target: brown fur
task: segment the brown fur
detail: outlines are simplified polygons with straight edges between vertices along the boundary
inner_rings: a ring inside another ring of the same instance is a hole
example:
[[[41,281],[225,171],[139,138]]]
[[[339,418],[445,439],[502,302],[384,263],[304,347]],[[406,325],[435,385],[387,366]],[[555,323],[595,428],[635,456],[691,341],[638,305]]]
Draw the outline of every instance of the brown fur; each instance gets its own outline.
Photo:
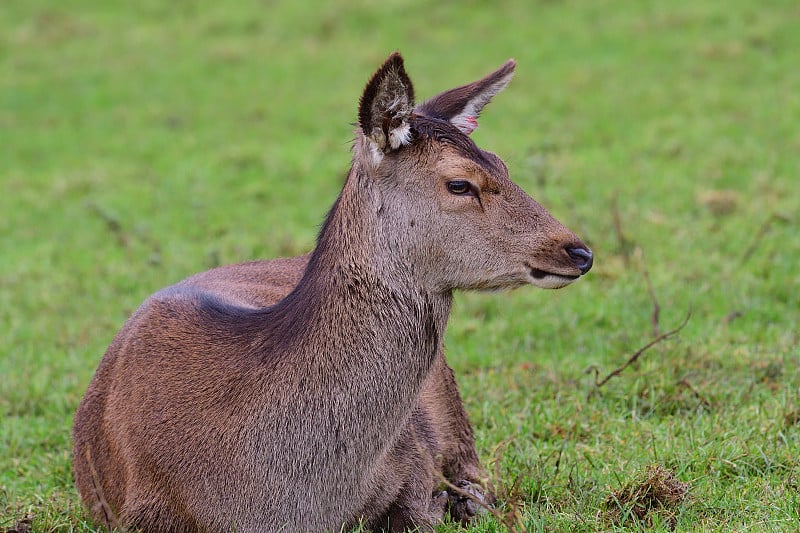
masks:
[[[343,189],[321,230],[316,249],[309,256],[228,266],[202,273],[155,294],[131,317],[108,348],[76,414],[73,435],[76,485],[96,520],[111,526],[138,527],[145,531],[332,531],[363,521],[373,529],[431,528],[444,514],[448,495],[439,490],[440,475],[457,484],[478,481],[479,469],[470,428],[441,345],[454,290],[512,288],[529,283],[550,289],[565,285],[590,269],[590,250],[510,180],[504,164],[494,155],[480,150],[453,120],[468,111],[472,117],[509,82],[512,62],[466,89],[449,91],[415,109],[411,84],[399,55],[394,53],[371,79],[361,98],[353,164]],[[455,507],[450,513],[468,520],[472,511]],[[470,182],[468,195],[452,184]]]

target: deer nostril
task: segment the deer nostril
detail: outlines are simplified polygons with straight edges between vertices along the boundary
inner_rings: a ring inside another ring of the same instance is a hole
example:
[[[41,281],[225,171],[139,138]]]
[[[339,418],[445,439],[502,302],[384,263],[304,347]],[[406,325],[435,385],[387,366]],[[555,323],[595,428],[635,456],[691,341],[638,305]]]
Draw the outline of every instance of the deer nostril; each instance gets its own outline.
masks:
[[[567,246],[566,250],[571,259],[573,260],[575,265],[580,271],[582,275],[587,273],[591,268],[593,264],[593,255],[592,251],[583,245],[577,246]]]

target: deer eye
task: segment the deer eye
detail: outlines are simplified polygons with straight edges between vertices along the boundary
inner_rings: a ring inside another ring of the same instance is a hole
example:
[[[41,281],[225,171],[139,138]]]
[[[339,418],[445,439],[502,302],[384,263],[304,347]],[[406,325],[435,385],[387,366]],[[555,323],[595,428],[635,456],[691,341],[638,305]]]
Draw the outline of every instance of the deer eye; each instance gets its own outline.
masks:
[[[451,180],[453,181],[448,181],[446,185],[449,193],[456,195],[466,195],[472,193],[474,194],[471,183],[466,180]]]

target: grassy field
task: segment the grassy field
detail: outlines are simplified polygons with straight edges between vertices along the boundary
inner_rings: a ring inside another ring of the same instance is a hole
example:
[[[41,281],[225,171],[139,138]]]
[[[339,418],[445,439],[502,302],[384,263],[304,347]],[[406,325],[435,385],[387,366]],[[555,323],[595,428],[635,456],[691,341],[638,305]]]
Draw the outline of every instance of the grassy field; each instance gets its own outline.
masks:
[[[506,160],[515,180],[595,249],[597,266],[583,281],[560,292],[521,289],[509,294],[458,294],[446,341],[483,457],[510,517],[517,511],[529,531],[796,531],[800,526],[800,173],[800,10],[796,1],[629,1],[371,2],[136,2],[4,0],[0,8],[0,531],[91,531],[72,482],[70,426],[73,414],[104,350],[127,316],[153,291],[217,264],[307,252],[347,170],[358,96],[369,76],[391,50],[401,49],[420,98],[480,77],[513,56],[519,63],[515,80],[486,110],[474,139]],[[655,346],[601,387],[595,384],[656,336],[678,326],[691,309],[687,327]],[[489,517],[469,531],[504,531],[499,519]],[[658,498],[662,484],[689,489],[674,499]]]

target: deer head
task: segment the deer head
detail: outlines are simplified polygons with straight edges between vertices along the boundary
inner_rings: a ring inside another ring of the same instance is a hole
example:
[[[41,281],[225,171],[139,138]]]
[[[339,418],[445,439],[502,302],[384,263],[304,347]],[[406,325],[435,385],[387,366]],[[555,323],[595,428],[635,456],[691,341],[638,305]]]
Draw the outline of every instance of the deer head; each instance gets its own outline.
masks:
[[[368,82],[360,102],[359,117],[360,130],[355,145],[354,170],[369,193],[384,246],[396,261],[427,289],[442,291],[457,289],[501,289],[530,284],[543,288],[560,288],[570,283],[591,269],[593,258],[591,250],[511,180],[506,165],[496,155],[478,148],[469,135],[476,129],[478,116],[486,104],[511,81],[516,63],[511,59],[494,72],[476,82],[446,91],[419,105],[415,105],[413,87],[398,53],[393,53]]]

